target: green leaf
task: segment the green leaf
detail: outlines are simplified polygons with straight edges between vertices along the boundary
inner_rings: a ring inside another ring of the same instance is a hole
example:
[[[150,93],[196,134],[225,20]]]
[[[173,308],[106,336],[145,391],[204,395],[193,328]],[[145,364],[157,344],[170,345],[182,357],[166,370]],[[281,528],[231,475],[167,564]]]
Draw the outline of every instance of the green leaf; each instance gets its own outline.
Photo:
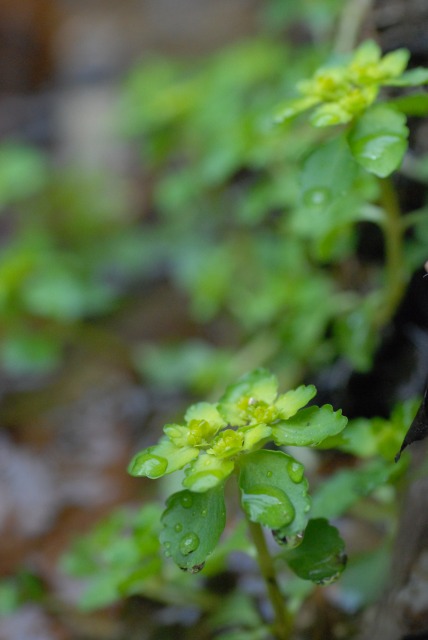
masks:
[[[306,96],[306,97],[288,100],[281,105],[274,116],[274,122],[279,124],[309,109],[319,103],[319,98],[312,96]]]
[[[376,488],[385,484],[395,476],[399,475],[403,468],[399,469],[395,464],[381,460],[376,460],[358,468],[339,471],[322,483],[312,495],[312,507],[311,512],[314,517],[323,516],[333,518],[341,516],[354,504],[363,497],[373,492]]]
[[[218,407],[221,415],[231,426],[244,426],[247,422],[247,417],[245,411],[238,406],[239,401],[246,398],[264,402],[268,405],[272,404],[276,398],[278,386],[277,377],[261,367],[240,378],[237,383],[229,386],[220,400]]]
[[[158,444],[148,448],[136,454],[129,464],[128,471],[132,476],[145,476],[152,479],[158,478],[182,468],[199,455],[199,450],[194,447],[178,447],[171,442],[166,438],[162,438]]]
[[[288,419],[294,415],[310,401],[316,394],[316,389],[314,385],[300,385],[297,389],[291,390],[286,393],[279,396],[275,404],[276,408],[279,409],[281,417],[284,419]]]
[[[296,415],[286,421],[282,421],[272,427],[274,442],[279,446],[316,446],[326,438],[339,433],[344,429],[347,423],[347,418],[343,416],[341,410],[333,411],[332,405],[325,405],[320,408],[315,406],[300,410]]]
[[[305,527],[307,520],[307,513],[310,507],[310,501],[307,494],[308,484],[304,474],[304,469],[303,465],[287,454],[279,451],[260,450],[241,456],[240,463],[239,485],[241,492],[241,503],[250,520],[261,524],[275,530],[281,529],[282,535],[293,535],[301,532]]]
[[[45,157],[34,149],[16,144],[7,143],[0,146],[0,206],[6,205],[12,202],[21,200],[38,192],[47,184],[49,172]]]
[[[188,423],[192,420],[206,420],[210,425],[219,429],[225,426],[225,423],[218,411],[216,405],[206,402],[201,402],[194,405],[190,406],[186,412],[185,417],[186,422]]]
[[[363,299],[348,313],[339,315],[334,322],[334,333],[341,352],[352,364],[357,371],[368,371],[371,367],[374,351],[377,345],[378,335],[372,328],[375,325],[373,321],[379,309],[379,295],[375,292],[374,294],[368,295]]]
[[[321,210],[327,206],[338,197],[344,195],[350,188],[356,175],[357,167],[344,137],[340,136],[317,148],[308,156],[304,164],[301,176],[301,194],[303,205]]]
[[[183,485],[195,492],[205,492],[220,484],[233,472],[234,466],[234,462],[229,460],[221,459],[214,456],[203,453],[198,458],[186,471],[186,477],[183,481]]]
[[[336,528],[329,524],[325,518],[310,519],[306,529],[303,540],[299,547],[285,552],[284,557],[290,567],[300,578],[314,582],[321,585],[326,585],[330,584],[339,578],[346,565],[345,545]]]
[[[405,123],[406,119],[403,114],[384,104],[378,104],[367,110],[358,120],[348,136],[348,140],[351,151],[356,161],[368,171],[380,177],[385,177],[389,175],[400,166],[407,148],[408,130]]]
[[[428,83],[428,69],[426,68],[419,67],[414,69],[407,71],[398,78],[386,81],[385,84],[392,86],[398,86],[402,87],[411,86],[418,86],[423,85]]]
[[[161,518],[163,528],[160,535],[160,540],[167,557],[171,557],[179,567],[192,573],[200,570],[205,562],[207,557],[215,548],[225,525],[225,508],[223,487],[218,487],[204,493],[196,493],[186,490],[176,493],[169,497],[166,503],[167,507]]]
[[[27,373],[45,373],[51,371],[60,364],[61,358],[61,346],[56,338],[41,334],[22,331],[15,332],[9,332],[0,346],[0,360],[5,369],[10,373],[16,375]]]
[[[353,114],[338,103],[332,102],[328,102],[318,106],[310,117],[311,124],[315,127],[320,127],[333,126],[341,124],[345,124],[353,119]]]
[[[415,94],[392,99],[389,102],[394,108],[409,116],[425,116],[428,112],[428,93],[417,93]]]

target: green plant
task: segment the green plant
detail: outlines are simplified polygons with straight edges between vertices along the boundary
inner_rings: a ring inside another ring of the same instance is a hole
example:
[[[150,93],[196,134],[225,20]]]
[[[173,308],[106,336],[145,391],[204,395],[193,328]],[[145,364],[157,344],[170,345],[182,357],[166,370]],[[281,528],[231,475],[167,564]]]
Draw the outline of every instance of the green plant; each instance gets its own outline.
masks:
[[[329,584],[340,576],[345,566],[344,544],[337,531],[323,516],[333,509],[332,515],[336,517],[363,495],[389,480],[395,471],[389,462],[379,462],[349,473],[349,480],[336,476],[341,488],[342,503],[337,497],[337,484],[331,484],[330,495],[325,484],[315,502],[314,518],[309,519],[311,504],[303,465],[293,456],[280,450],[264,449],[265,445],[273,442],[277,447],[321,447],[329,440],[338,446],[347,421],[339,411],[334,412],[330,405],[304,407],[315,395],[315,387],[303,385],[279,396],[277,379],[266,370],[258,369],[228,387],[218,404],[200,403],[188,407],[183,424],[169,424],[164,427],[164,435],[158,444],[139,452],[130,463],[129,473],[155,479],[184,468],[183,490],[170,495],[161,518],[162,526],[160,538],[165,556],[171,557],[178,566],[187,572],[196,573],[203,569],[207,558],[215,549],[226,523],[224,490],[226,480],[233,475],[237,476],[241,505],[275,615],[271,631],[276,638],[290,638],[292,614],[287,608],[279,585],[278,564],[271,556],[262,529],[266,527],[272,531],[275,541],[287,549],[279,555],[300,578],[319,584]]]
[[[86,321],[105,316],[117,309],[126,295],[126,287],[135,277],[135,272],[144,261],[142,256],[143,238],[128,207],[123,186],[103,175],[82,173],[70,167],[60,169],[51,167],[45,154],[22,144],[8,142],[0,146],[0,214],[6,237],[0,248],[0,364],[9,374],[46,373],[61,365],[64,346],[85,341]]]
[[[141,142],[145,165],[154,178],[153,204],[160,223],[148,228],[152,254],[178,288],[186,293],[193,317],[205,327],[219,321],[231,326],[231,338],[214,350],[209,338],[175,344],[141,345],[134,358],[138,368],[158,384],[188,386],[200,394],[257,366],[266,365],[278,370],[287,385],[293,386],[304,378],[342,358],[358,371],[369,371],[383,329],[393,317],[412,271],[425,259],[422,239],[426,237],[425,207],[402,214],[392,175],[399,169],[408,147],[406,116],[423,115],[428,109],[426,94],[411,88],[428,82],[426,69],[405,70],[409,53],[402,49],[383,56],[375,42],[365,42],[352,54],[334,54],[327,66],[320,63],[327,56],[323,44],[295,50],[266,37],[238,44],[205,60],[203,65],[159,59],[134,70],[127,85],[124,118],[130,135]],[[362,225],[379,228],[382,237],[384,261],[359,257]],[[423,159],[412,159],[403,170],[410,179],[427,180]],[[288,99],[278,108],[279,97],[294,93],[296,83],[303,97]],[[397,98],[399,87],[412,92]],[[309,121],[299,115],[311,108]],[[384,93],[394,89],[394,98]]]
[[[210,393],[245,370],[268,363],[291,391],[278,396],[276,377],[259,367],[228,387],[218,403],[196,403],[189,408],[182,423],[166,425],[159,443],[135,455],[129,473],[154,479],[180,471],[184,489],[169,495],[165,510],[151,518],[165,555],[189,574],[213,575],[225,568],[215,561],[225,523],[231,479],[237,477],[241,506],[251,542],[250,546],[240,529],[232,547],[257,556],[274,612],[274,624],[243,620],[239,638],[290,637],[293,615],[314,584],[324,584],[338,577],[344,568],[344,546],[336,528],[326,521],[359,510],[387,523],[389,531],[395,522],[394,486],[406,467],[406,455],[396,466],[392,462],[416,409],[413,401],[396,407],[389,418],[362,418],[349,422],[329,406],[306,406],[316,393],[313,385],[298,385],[323,367],[342,359],[355,370],[369,371],[382,331],[395,314],[411,273],[424,256],[427,227],[425,206],[402,217],[393,175],[401,166],[409,144],[406,117],[428,112],[427,94],[416,92],[399,97],[387,97],[387,87],[416,87],[428,82],[427,69],[406,70],[409,54],[402,49],[383,56],[375,42],[365,42],[352,54],[335,54],[328,66],[319,65],[326,48],[316,45],[296,52],[266,37],[230,47],[199,64],[160,59],[135,70],[128,81],[125,118],[131,136],[141,138],[144,163],[154,182],[153,202],[157,223],[146,227],[147,254],[168,273],[171,282],[187,294],[194,319],[208,328],[223,320],[228,338],[219,350],[209,340],[191,339],[187,344],[143,345],[134,353],[136,367],[158,384],[189,386],[193,391]],[[137,529],[128,538],[117,566],[107,550],[121,530],[117,527],[101,555],[110,578],[107,602],[135,592],[166,602],[180,602],[177,593],[185,580],[191,602],[197,593],[208,595],[200,607],[212,614],[219,605],[199,576],[171,574],[152,537],[154,557],[140,546]],[[283,452],[289,446],[320,450],[335,449],[351,457],[352,464],[315,483],[310,496],[304,467],[295,450]],[[383,546],[350,562],[363,602],[380,589],[390,537]],[[361,223],[379,227],[385,254],[367,269],[357,252]],[[267,527],[284,549],[273,559],[261,527]],[[408,175],[428,178],[424,158],[404,168]],[[302,96],[288,100],[278,109],[279,96],[291,94],[296,83]],[[292,582],[288,569],[310,585]],[[376,575],[366,572],[371,558]],[[94,571],[87,559],[86,574]],[[300,116],[311,109],[309,120]]]

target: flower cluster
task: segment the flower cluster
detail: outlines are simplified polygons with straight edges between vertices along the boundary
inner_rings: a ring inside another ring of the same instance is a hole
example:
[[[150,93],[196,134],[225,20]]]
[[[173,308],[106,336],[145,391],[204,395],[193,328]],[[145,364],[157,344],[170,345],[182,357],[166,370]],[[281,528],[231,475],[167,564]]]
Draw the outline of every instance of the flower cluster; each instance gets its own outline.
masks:
[[[205,492],[223,482],[233,471],[240,456],[262,447],[269,441],[274,441],[277,445],[304,444],[314,445],[331,435],[336,434],[344,428],[347,420],[338,412],[333,412],[330,406],[302,409],[316,394],[316,387],[303,385],[278,396],[278,385],[276,377],[263,369],[258,369],[243,377],[235,384],[230,386],[217,404],[201,402],[191,406],[185,414],[184,424],[169,424],[164,427],[164,434],[159,443],[138,453],[130,463],[129,472],[135,476],[144,476],[155,479],[185,467],[184,487],[195,492]]]
[[[342,124],[349,122],[366,110],[376,100],[381,86],[393,84],[403,73],[407,65],[410,53],[404,49],[399,49],[382,57],[380,47],[374,41],[366,41],[357,49],[348,64],[341,66],[332,66],[319,69],[311,79],[302,81],[297,87],[303,97],[287,102],[278,113],[276,120],[281,122],[311,108],[315,108],[311,118],[312,125],[320,127]]]

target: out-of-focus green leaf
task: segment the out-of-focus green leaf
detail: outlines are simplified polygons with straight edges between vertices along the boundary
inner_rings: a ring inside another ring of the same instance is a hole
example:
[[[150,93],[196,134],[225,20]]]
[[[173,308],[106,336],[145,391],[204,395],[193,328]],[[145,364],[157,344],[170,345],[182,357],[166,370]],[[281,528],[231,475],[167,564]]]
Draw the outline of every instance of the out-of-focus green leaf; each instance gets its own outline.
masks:
[[[315,517],[324,517],[334,518],[343,514],[361,498],[368,495],[380,486],[384,485],[392,479],[400,475],[405,467],[405,463],[399,467],[392,462],[386,462],[382,460],[375,460],[354,469],[348,469],[337,472],[332,476],[322,482],[312,495],[312,507],[311,514]]]
[[[389,175],[400,166],[407,148],[408,130],[405,123],[406,119],[404,115],[390,106],[383,104],[378,104],[367,110],[356,122],[348,137],[349,146],[356,161],[368,171],[380,177],[385,177]]]

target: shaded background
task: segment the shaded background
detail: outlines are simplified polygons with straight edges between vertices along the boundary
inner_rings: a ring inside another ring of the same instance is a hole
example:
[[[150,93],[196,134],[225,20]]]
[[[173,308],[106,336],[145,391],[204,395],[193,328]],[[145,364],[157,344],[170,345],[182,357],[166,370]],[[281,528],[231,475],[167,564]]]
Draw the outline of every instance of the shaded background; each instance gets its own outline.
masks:
[[[233,326],[221,320],[201,327],[189,317],[186,298],[156,273],[150,281],[139,275],[139,260],[134,260],[126,275],[111,273],[122,295],[120,307],[98,314],[60,327],[29,317],[32,329],[40,324],[44,334],[61,335],[61,356],[32,343],[29,348],[41,364],[38,371],[27,371],[20,341],[3,348],[3,367],[0,373],[0,536],[0,573],[7,577],[23,570],[36,576],[52,599],[66,603],[59,616],[54,607],[29,603],[0,623],[0,637],[5,640],[45,640],[130,638],[132,626],[141,624],[141,618],[125,622],[115,609],[105,614],[80,615],[73,609],[80,586],[57,570],[57,560],[76,534],[86,530],[112,507],[154,495],[152,486],[129,478],[124,471],[132,453],[151,443],[165,421],[182,407],[192,394],[147,383],[134,364],[131,351],[140,344],[174,338],[202,337],[234,346]],[[47,153],[50,172],[68,168],[67,184],[50,196],[50,222],[81,185],[82,176],[95,176],[90,197],[107,200],[98,214],[114,221],[122,216],[132,226],[151,218],[151,187],[135,146],[120,133],[120,98],[125,75],[136,61],[153,51],[178,56],[201,56],[239,39],[259,33],[263,22],[261,0],[62,0],[4,0],[0,5],[0,141],[29,144]],[[403,306],[396,331],[388,336],[374,377],[354,376],[346,389],[332,382],[331,374],[321,386],[327,402],[332,397],[351,413],[387,413],[397,388],[407,385],[405,394],[419,393],[426,370],[427,341],[424,332],[428,315],[418,275]],[[411,50],[414,64],[427,64],[427,9],[424,2],[378,2],[366,28],[368,36],[377,32],[385,50],[406,46]],[[2,249],[13,239],[16,210],[7,203],[0,224]],[[283,40],[305,42],[315,35],[299,20],[284,27]],[[407,367],[405,381],[389,374],[391,361],[397,361],[397,345],[405,340],[411,345],[402,355]],[[377,237],[366,235],[369,259],[379,254]],[[84,255],[98,251],[98,237],[95,229]],[[19,156],[42,173],[47,168],[36,159]],[[426,152],[423,123],[415,145]],[[31,190],[31,184],[18,178],[17,190]],[[13,316],[2,328],[4,334],[17,323]],[[409,189],[408,199],[422,198]]]

